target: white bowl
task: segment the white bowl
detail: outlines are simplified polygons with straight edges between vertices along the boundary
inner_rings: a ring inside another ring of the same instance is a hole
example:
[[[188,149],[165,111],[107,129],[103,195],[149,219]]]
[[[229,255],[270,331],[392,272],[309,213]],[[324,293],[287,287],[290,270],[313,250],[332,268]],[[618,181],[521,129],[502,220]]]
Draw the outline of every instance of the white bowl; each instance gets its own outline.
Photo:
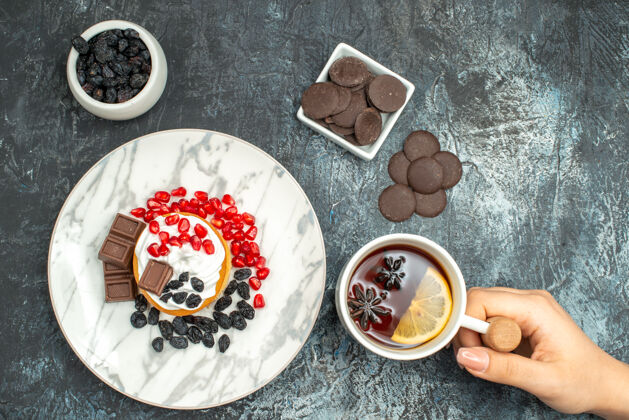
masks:
[[[328,81],[328,71],[330,67],[337,59],[350,56],[355,57],[363,61],[371,72],[375,75],[387,74],[395,77],[400,80],[406,89],[406,99],[404,104],[400,109],[393,113],[381,113],[382,119],[382,130],[375,142],[370,145],[364,146],[355,146],[342,137],[320,125],[316,122],[305,115],[301,106],[297,113],[297,118],[312,129],[323,135],[335,143],[349,151],[364,160],[369,161],[373,159],[382,145],[403,110],[413,94],[415,88],[413,84],[399,75],[393,72],[359,51],[344,43],[340,43],[334,50],[325,66],[315,82],[321,82]]]
[[[126,120],[134,118],[148,111],[159,99],[165,87],[167,76],[167,65],[165,55],[160,45],[154,36],[141,26],[127,21],[119,20],[110,20],[96,23],[80,35],[87,41],[93,37],[107,30],[118,29],[124,30],[130,28],[136,30],[139,34],[140,38],[145,44],[151,56],[151,71],[148,81],[138,94],[126,102],[111,104],[98,101],[89,96],[82,88],[79,83],[76,68],[76,63],[79,56],[78,52],[72,47],[68,57],[66,73],[70,89],[74,97],[87,111],[101,118],[112,120]]]

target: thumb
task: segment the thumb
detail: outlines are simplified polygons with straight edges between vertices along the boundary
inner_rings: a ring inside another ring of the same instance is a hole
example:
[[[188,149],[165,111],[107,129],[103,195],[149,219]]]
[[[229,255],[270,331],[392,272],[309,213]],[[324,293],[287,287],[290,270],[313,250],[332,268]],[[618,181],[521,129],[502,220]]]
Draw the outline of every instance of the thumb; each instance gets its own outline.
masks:
[[[498,352],[485,347],[463,347],[458,350],[456,358],[458,363],[464,366],[474,376],[490,381],[517,387],[534,394],[540,394],[548,384],[551,375],[550,366],[542,362],[533,360],[516,354]]]

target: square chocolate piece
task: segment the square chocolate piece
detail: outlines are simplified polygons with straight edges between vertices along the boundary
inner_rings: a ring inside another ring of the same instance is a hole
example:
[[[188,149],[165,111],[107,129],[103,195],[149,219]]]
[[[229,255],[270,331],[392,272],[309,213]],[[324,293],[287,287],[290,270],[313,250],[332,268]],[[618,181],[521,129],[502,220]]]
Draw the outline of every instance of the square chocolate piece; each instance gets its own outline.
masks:
[[[150,259],[138,283],[138,287],[148,291],[160,296],[165,286],[171,279],[173,272],[172,267],[166,263]]]
[[[111,226],[110,233],[132,242],[136,242],[146,226],[145,223],[137,219],[118,213],[115,218]]]
[[[128,274],[116,275],[105,275],[105,302],[113,302],[130,301],[134,300],[137,293],[136,283],[133,275]]]
[[[121,268],[129,268],[135,247],[134,243],[112,235],[108,235],[103,243],[98,255],[98,258],[102,261]]]
[[[103,262],[103,269],[104,277],[107,278],[108,276],[123,275],[133,275],[132,270],[130,266],[124,268],[118,267],[109,263]]]

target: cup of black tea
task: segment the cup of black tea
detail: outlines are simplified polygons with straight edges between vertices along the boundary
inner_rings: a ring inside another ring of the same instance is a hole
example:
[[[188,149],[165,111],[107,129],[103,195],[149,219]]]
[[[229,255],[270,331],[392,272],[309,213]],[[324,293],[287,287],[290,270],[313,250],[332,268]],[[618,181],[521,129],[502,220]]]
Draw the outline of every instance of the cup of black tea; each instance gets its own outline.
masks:
[[[426,357],[438,351],[447,345],[462,326],[483,334],[488,333],[489,323],[465,315],[466,301],[466,289],[463,276],[457,264],[447,251],[433,241],[421,236],[409,234],[391,234],[373,240],[356,252],[341,271],[336,286],[336,307],[341,322],[354,339],[371,351],[383,357],[400,360],[414,360]]]

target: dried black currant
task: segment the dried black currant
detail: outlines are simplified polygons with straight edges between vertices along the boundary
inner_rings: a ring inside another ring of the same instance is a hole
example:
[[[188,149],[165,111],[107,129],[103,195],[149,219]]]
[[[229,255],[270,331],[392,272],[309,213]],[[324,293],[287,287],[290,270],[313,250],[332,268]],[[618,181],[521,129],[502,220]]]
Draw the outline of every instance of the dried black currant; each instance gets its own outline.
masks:
[[[146,298],[143,294],[137,294],[135,298],[135,309],[141,312],[147,311],[146,310],[148,306],[148,302]]]
[[[170,298],[172,297],[172,293],[164,293],[160,298],[160,300],[166,303],[167,303]]]
[[[138,47],[139,50],[146,50],[146,46],[141,39],[131,39],[127,42],[129,42],[129,46],[136,47]]]
[[[228,296],[229,295],[233,294],[234,291],[236,291],[238,283],[236,280],[231,280],[233,281],[230,281],[224,291],[224,295]]]
[[[102,38],[99,38],[94,45],[93,50],[96,61],[100,63],[106,63],[114,58],[114,53],[113,49],[109,47],[106,40]]]
[[[189,272],[184,272],[179,275],[179,281],[183,282],[187,282],[189,279]]]
[[[246,282],[240,282],[237,287],[238,294],[244,299],[247,300],[250,298],[250,287],[248,283]]]
[[[247,324],[245,319],[242,314],[238,311],[232,311],[229,315],[231,321],[232,327],[238,330],[243,330],[246,328]]]
[[[158,310],[154,307],[153,307],[149,310],[148,319],[148,324],[152,325],[156,325],[158,323],[159,319],[159,310]]]
[[[127,47],[129,45],[127,39],[123,38],[120,38],[118,42],[118,50],[119,52],[123,52]]]
[[[255,309],[249,304],[246,301],[242,300],[237,303],[237,307],[240,312],[243,316],[245,318],[249,320],[253,319],[255,315]]]
[[[99,86],[103,84],[104,79],[102,76],[98,75],[91,77],[88,78],[88,82],[95,86]]]
[[[104,92],[102,88],[98,88],[94,90],[92,94],[93,99],[100,101],[102,100],[104,96]],[[98,77],[100,77],[99,75]]]
[[[207,332],[214,333],[218,332],[218,322],[213,319],[207,317],[201,316],[196,316],[195,319],[195,325],[199,327],[202,330]]]
[[[84,91],[88,94],[91,94],[94,88],[94,86],[90,83],[86,83],[81,86]]]
[[[192,326],[188,328],[187,334],[186,334],[190,342],[194,344],[196,344],[200,342],[202,338],[203,334],[199,328],[195,326]]]
[[[138,311],[137,311],[132,314],[130,319],[132,326],[136,328],[140,328],[144,327],[147,323],[147,321],[146,317],[142,312]]]
[[[122,103],[120,102],[125,102],[132,98],[133,96],[132,92],[130,88],[123,87],[122,89],[118,90],[118,93],[117,102]]]
[[[173,336],[169,341],[172,347],[179,349],[184,349],[188,347],[188,341],[186,337],[178,336]]]
[[[125,37],[130,39],[134,38],[136,39],[140,39],[139,34],[136,30],[129,28],[123,31]]]
[[[104,78],[102,82],[102,86],[106,88],[115,87],[118,83],[117,78]],[[114,99],[115,101],[115,96]]]
[[[101,75],[105,78],[114,78],[115,76],[115,74],[108,65],[102,65],[101,68]]]
[[[217,311],[222,311],[231,305],[232,301],[232,300],[231,296],[223,296],[217,300],[214,309]]]
[[[96,63],[93,63],[89,68],[88,67],[87,76],[92,77],[99,75],[100,75],[101,71],[101,70],[100,66]]]
[[[196,291],[200,293],[201,292],[204,290],[204,285],[203,281],[202,281],[196,277],[192,277],[190,280],[191,287]],[[133,75],[131,79],[133,79],[134,76]]]
[[[229,316],[221,312],[215,311],[214,310],[213,315],[214,318],[221,328],[225,329],[229,329],[231,326],[231,320]]]
[[[184,335],[186,334],[188,330],[188,326],[182,317],[175,317],[172,322],[173,327],[175,332],[180,335]]]
[[[78,71],[77,76],[79,84],[82,85],[85,83],[86,79],[85,72],[83,71]]]
[[[175,280],[171,280],[173,281],[168,282],[165,288],[168,288],[168,290],[173,290],[178,289],[183,286],[183,282]]]
[[[192,293],[187,297],[186,302],[186,306],[189,308],[195,308],[201,304],[202,300],[200,296],[196,294]]]
[[[161,352],[163,349],[163,339],[162,337],[158,337],[154,339],[151,344],[153,348],[156,352]]]
[[[251,269],[247,268],[243,268],[236,270],[234,274],[234,278],[237,280],[245,280],[251,277],[252,272]]]
[[[104,39],[108,46],[116,46],[118,42],[118,36],[112,31],[105,31],[99,35],[99,39],[100,38]]]
[[[76,49],[79,54],[87,54],[89,51],[89,46],[86,40],[80,36],[78,36],[72,39],[72,46]]]
[[[214,338],[212,334],[208,332],[206,332],[203,336],[201,340],[204,346],[208,348],[212,348],[214,345]]]
[[[123,53],[125,55],[128,57],[136,57],[139,52],[139,47],[137,46],[128,46]]]
[[[139,55],[141,57],[147,62],[150,60],[150,54],[148,50],[144,50],[140,52]]]
[[[182,304],[185,301],[188,294],[187,292],[180,292],[173,294],[172,298],[174,302],[178,304]]]
[[[228,348],[230,344],[230,340],[228,336],[225,334],[224,334],[219,338],[218,342],[219,350],[221,353],[224,353]]]
[[[195,322],[195,318],[197,318],[193,315],[186,315],[182,317],[185,322],[189,324],[194,324]]]
[[[164,320],[162,320],[158,322],[159,329],[162,336],[165,340],[169,340],[172,338],[173,334],[173,326],[170,321]]]

